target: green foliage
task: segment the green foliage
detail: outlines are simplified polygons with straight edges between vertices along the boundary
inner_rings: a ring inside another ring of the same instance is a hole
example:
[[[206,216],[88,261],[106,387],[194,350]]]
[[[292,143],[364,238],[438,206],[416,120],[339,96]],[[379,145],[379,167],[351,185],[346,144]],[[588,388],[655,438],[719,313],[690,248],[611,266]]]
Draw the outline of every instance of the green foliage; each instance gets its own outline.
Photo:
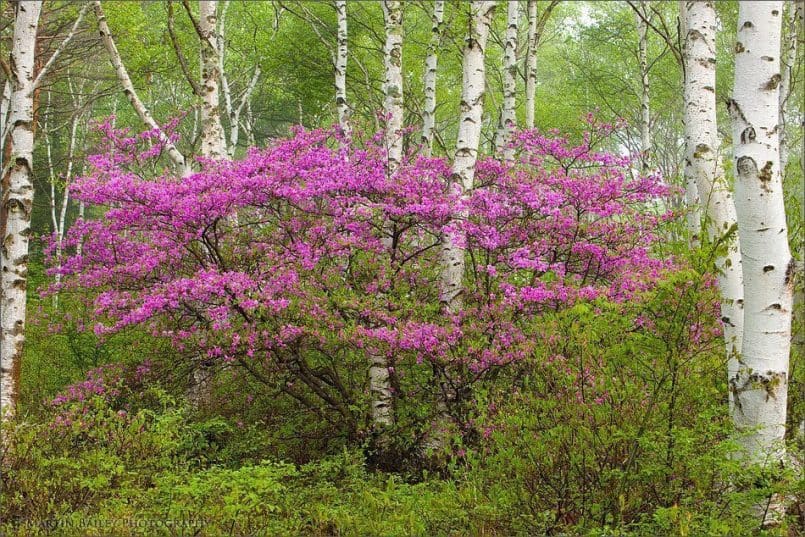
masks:
[[[267,460],[230,467],[222,454],[233,427],[221,420],[195,422],[164,393],[153,389],[150,397],[164,406],[161,411],[142,409],[124,418],[101,398],[93,399],[86,417],[93,427],[60,427],[50,423],[7,424],[4,433],[3,516],[0,532],[12,536],[56,534],[69,536],[164,535],[308,535],[377,536],[539,535],[564,531],[574,535],[722,535],[727,536],[756,535],[747,506],[772,490],[789,494],[797,484],[793,475],[765,476],[770,488],[741,493],[743,485],[760,477],[728,457],[734,446],[724,439],[728,431],[718,410],[688,416],[674,431],[669,467],[667,437],[654,431],[637,432],[629,427],[596,423],[596,413],[572,411],[573,403],[560,400],[555,404],[523,396],[497,410],[500,425],[480,447],[457,459],[449,480],[426,475],[420,482],[407,482],[395,475],[367,472],[361,453],[346,450],[303,465]],[[564,422],[546,423],[545,411],[559,413]],[[633,459],[624,458],[630,447],[636,451]],[[786,526],[767,534],[785,535]],[[219,455],[200,458],[201,453]]]
[[[733,456],[736,448],[726,410],[724,366],[715,316],[702,313],[701,302],[712,303],[716,293],[708,277],[691,268],[669,276],[634,304],[614,304],[602,300],[541,317],[533,332],[540,343],[531,359],[476,390],[466,431],[458,431],[444,450],[450,461],[439,473],[413,472],[406,476],[367,470],[366,454],[344,441],[315,440],[329,427],[280,398],[250,397],[260,389],[232,372],[221,376],[213,409],[190,414],[151,377],[135,387],[124,374],[119,395],[44,407],[37,418],[5,425],[2,534],[21,536],[45,534],[57,526],[60,535],[311,535],[378,536],[539,535],[557,533],[597,536],[699,536],[785,535],[796,523],[790,519],[774,530],[758,531],[750,507],[776,494],[791,499],[803,482],[792,470],[771,472],[746,467]],[[103,523],[128,522],[146,527],[97,527]],[[63,416],[77,418],[64,426]]]

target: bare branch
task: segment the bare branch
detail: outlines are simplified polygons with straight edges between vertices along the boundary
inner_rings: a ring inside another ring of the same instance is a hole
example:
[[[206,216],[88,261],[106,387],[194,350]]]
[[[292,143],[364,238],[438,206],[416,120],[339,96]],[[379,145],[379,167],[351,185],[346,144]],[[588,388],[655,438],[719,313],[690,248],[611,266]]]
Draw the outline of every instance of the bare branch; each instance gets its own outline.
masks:
[[[45,64],[40,70],[33,82],[30,91],[31,92],[35,91],[40,85],[42,81],[54,64],[60,55],[76,34],[78,28],[91,4],[88,2],[82,6],[74,23],[70,31]]]
[[[167,17],[167,25],[169,36],[181,68],[184,75],[191,87],[195,95],[201,97],[202,93],[201,89],[198,83],[192,75],[188,66],[186,58],[182,52],[175,31],[175,20],[173,6],[173,0],[168,0],[167,5],[168,16]]]
[[[639,3],[634,0],[627,0],[627,3],[644,23],[663,39],[670,49],[679,64],[682,65],[683,61],[680,49],[677,43],[674,42],[666,23],[664,19],[659,12],[654,9],[652,11],[659,16],[662,25],[662,29],[659,28],[652,23],[649,16],[648,18],[643,10],[636,5]]]

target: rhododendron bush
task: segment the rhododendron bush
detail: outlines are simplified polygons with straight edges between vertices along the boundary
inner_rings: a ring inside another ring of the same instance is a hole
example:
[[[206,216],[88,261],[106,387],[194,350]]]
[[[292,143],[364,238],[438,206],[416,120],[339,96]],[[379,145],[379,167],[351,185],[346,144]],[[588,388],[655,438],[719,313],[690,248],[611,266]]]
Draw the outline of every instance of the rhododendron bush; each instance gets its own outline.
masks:
[[[616,128],[590,122],[590,132],[577,144],[555,133],[521,132],[513,142],[518,159],[510,165],[488,157],[478,161],[475,190],[459,195],[452,188],[448,161],[412,155],[389,177],[381,136],[348,144],[334,130],[301,131],[264,149],[252,149],[242,161],[201,162],[201,171],[183,179],[164,171],[148,177],[139,174],[158,156],[160,145],[154,132],[133,136],[104,124],[105,150],[90,159],[91,171],[73,185],[74,196],[88,205],[103,208],[102,217],[76,222],[65,238],[66,255],[51,266],[64,277],[50,292],[79,290],[93,303],[95,333],[101,337],[134,326],[146,327],[154,336],[169,338],[189,366],[239,372],[264,386],[266,393],[284,397],[326,419],[348,438],[358,438],[369,429],[368,380],[369,355],[387,355],[399,426],[422,430],[438,415],[467,430],[476,385],[499,379],[509,366],[530,360],[543,333],[541,318],[581,302],[636,300],[673,262],[651,256],[658,226],[667,216],[660,207],[669,190],[656,175],[637,175],[630,158],[597,149]],[[461,312],[448,315],[439,302],[440,240],[449,233],[465,250],[467,261]]]

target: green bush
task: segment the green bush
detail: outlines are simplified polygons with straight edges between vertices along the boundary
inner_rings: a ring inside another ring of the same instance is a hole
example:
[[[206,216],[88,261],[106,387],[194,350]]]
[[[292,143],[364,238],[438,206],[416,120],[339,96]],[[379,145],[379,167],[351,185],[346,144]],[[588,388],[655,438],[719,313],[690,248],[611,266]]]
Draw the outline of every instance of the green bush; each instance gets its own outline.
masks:
[[[428,464],[413,467],[405,475],[376,471],[369,437],[347,438],[337,425],[286,397],[277,396],[233,366],[218,373],[213,401],[204,408],[191,411],[183,404],[185,373],[158,339],[133,331],[106,342],[68,331],[49,339],[43,324],[34,326],[27,350],[23,405],[16,421],[3,424],[0,535],[117,536],[135,535],[488,536],[574,535],[585,536],[705,536],[794,535],[798,522],[792,517],[773,530],[760,531],[750,507],[776,494],[787,499],[802,497],[803,481],[793,470],[772,472],[746,467],[733,457],[736,445],[727,410],[723,342],[718,332],[715,288],[703,272],[690,269],[671,274],[638,300],[621,305],[602,300],[535,317],[532,333],[538,344],[529,358],[491,373],[472,385],[465,401],[466,423],[451,422],[451,435],[433,459],[436,472],[428,473]],[[407,457],[420,432],[405,426],[434,414],[433,401],[408,399],[400,410],[394,439]],[[63,323],[80,323],[80,317],[67,317]],[[140,367],[144,357],[152,361],[152,367]],[[88,373],[85,381],[63,388]],[[76,297],[62,296],[62,306]]]

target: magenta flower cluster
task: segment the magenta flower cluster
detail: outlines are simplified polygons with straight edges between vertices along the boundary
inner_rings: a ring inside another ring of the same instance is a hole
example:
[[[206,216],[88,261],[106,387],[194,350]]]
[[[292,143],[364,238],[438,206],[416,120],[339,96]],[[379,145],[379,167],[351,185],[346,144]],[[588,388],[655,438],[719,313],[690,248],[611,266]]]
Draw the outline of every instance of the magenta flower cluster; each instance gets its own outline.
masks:
[[[171,338],[178,349],[219,362],[237,362],[268,375],[308,382],[315,393],[341,390],[332,374],[313,379],[300,364],[315,354],[334,361],[361,354],[385,354],[396,378],[425,362],[435,364],[456,383],[469,382],[492,369],[527,358],[534,348],[540,315],[582,301],[625,301],[649,287],[672,262],[651,256],[657,226],[668,216],[662,202],[670,190],[657,175],[640,176],[630,158],[596,148],[607,144],[615,127],[590,123],[590,131],[578,144],[562,136],[525,131],[515,137],[516,161],[510,165],[490,157],[478,160],[475,189],[463,193],[452,187],[448,160],[409,155],[394,174],[389,174],[381,136],[349,145],[332,130],[298,131],[264,149],[252,149],[242,161],[204,162],[202,171],[181,179],[165,171],[146,177],[141,170],[152,168],[159,144],[153,132],[134,137],[103,124],[107,147],[91,159],[92,172],[73,184],[75,198],[105,210],[103,217],[76,222],[65,238],[67,255],[50,271],[63,274],[62,287],[93,291],[94,331],[100,336],[134,325],[144,326],[157,336]],[[467,261],[460,313],[448,316],[439,304],[440,243],[449,234],[465,251]]]

